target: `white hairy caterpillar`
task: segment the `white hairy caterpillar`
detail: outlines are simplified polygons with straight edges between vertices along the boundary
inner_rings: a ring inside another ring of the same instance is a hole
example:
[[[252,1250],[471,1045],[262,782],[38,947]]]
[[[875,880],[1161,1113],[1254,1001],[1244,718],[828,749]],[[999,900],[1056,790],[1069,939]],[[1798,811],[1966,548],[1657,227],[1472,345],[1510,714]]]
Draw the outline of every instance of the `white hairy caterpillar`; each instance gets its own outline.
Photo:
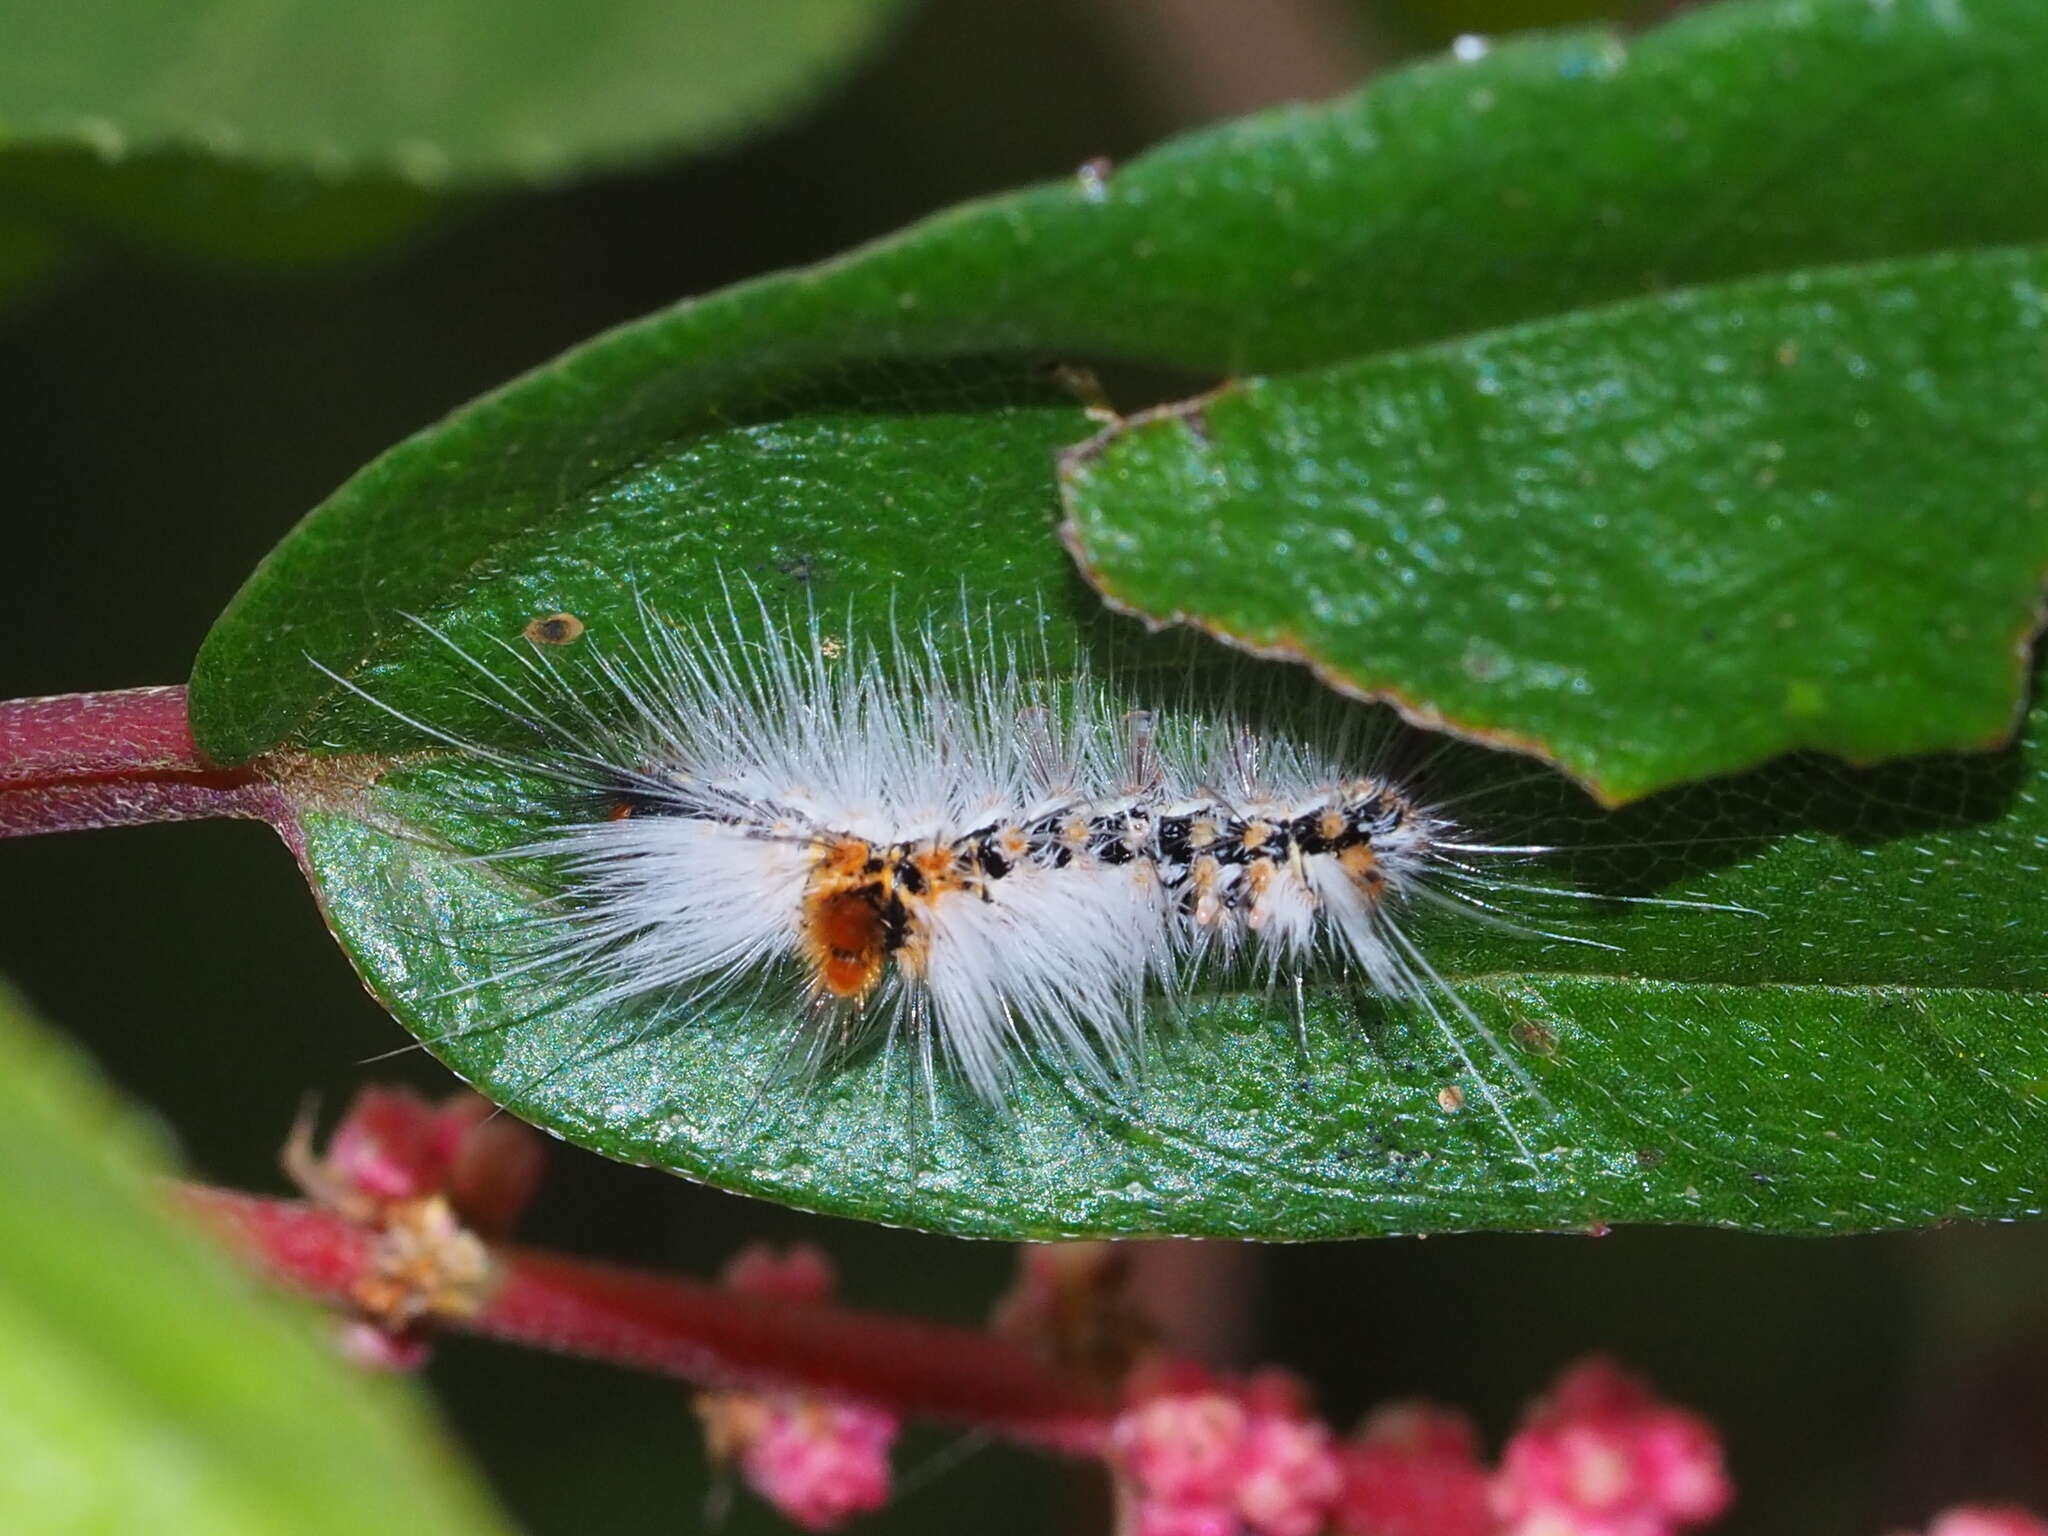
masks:
[[[1144,678],[1023,664],[989,644],[943,652],[927,629],[877,645],[809,622],[778,625],[759,601],[759,638],[745,638],[738,617],[676,625],[642,609],[639,634],[588,637],[563,615],[485,653],[426,625],[476,673],[476,695],[531,733],[528,750],[487,748],[401,714],[425,733],[491,762],[553,781],[565,796],[559,824],[488,859],[544,861],[555,894],[492,980],[529,969],[574,980],[577,998],[603,1006],[662,998],[667,1017],[742,997],[791,1020],[795,1056],[812,1068],[872,1040],[913,1053],[929,1093],[946,1076],[994,1103],[1023,1062],[1065,1070],[1108,1089],[1138,1070],[1148,1026],[1197,989],[1237,979],[1300,991],[1311,970],[1345,971],[1428,1014],[1526,1157],[1504,1090],[1473,1056],[1503,1064],[1538,1105],[1541,1097],[1404,928],[1404,915],[1433,903],[1498,925],[1483,861],[1543,851],[1481,841],[1392,767],[1392,738],[1375,713],[1339,700],[1291,717],[1240,698],[1172,696]]]

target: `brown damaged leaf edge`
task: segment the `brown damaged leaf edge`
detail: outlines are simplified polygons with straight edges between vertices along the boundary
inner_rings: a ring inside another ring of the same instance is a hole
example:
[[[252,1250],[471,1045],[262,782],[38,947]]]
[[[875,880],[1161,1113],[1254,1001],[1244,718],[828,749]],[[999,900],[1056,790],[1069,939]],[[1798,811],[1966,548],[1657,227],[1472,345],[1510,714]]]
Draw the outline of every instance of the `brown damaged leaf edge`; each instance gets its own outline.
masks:
[[[1134,603],[1111,584],[1087,552],[1085,535],[1071,509],[1070,490],[1104,452],[1122,436],[1165,422],[1177,422],[1201,444],[1210,441],[1206,414],[1217,401],[1244,388],[1233,379],[1202,395],[1136,412],[1109,422],[1094,436],[1060,453],[1057,470],[1063,506],[1068,509],[1058,528],[1059,537],[1084,580],[1113,612],[1140,620],[1154,633],[1175,625],[1188,626],[1236,650],[1263,659],[1299,664],[1337,693],[1365,702],[1386,704],[1417,729],[1444,733],[1484,747],[1517,752],[1547,764],[1583,787],[1603,808],[1617,809],[1674,786],[1661,785],[1624,793],[1570,766],[1545,738],[1502,727],[1462,720],[1404,692],[1392,680],[1372,681],[1330,663],[1304,642],[1282,631],[1257,639],[1207,616],[1176,607],[1162,614]],[[2011,703],[2006,724],[1973,747],[1986,753],[2004,750],[2016,741],[2027,716],[2036,644],[2048,629],[2048,569],[2036,580],[2040,596],[2012,641]],[[1854,768],[1867,768],[1893,759],[1890,755],[1857,756],[1817,741],[1791,741],[1777,755],[1805,750],[1827,752]]]
[[[1176,625],[1187,626],[1256,658],[1304,665],[1321,683],[1350,698],[1392,706],[1404,721],[1420,729],[1445,733],[1482,746],[1525,754],[1551,765],[1580,783],[1603,805],[1612,809],[1641,796],[1609,794],[1599,783],[1572,772],[1543,738],[1457,720],[1428,703],[1407,696],[1394,683],[1365,681],[1323,660],[1314,650],[1286,633],[1256,639],[1204,616],[1177,608],[1162,615],[1133,603],[1112,586],[1090,559],[1080,525],[1069,509],[1057,532],[1083,579],[1113,612],[1140,620],[1154,633]],[[1111,444],[1125,434],[1165,421],[1176,421],[1200,441],[1208,442],[1207,411],[1219,400],[1243,388],[1239,381],[1229,381],[1202,395],[1137,412],[1109,423],[1092,437],[1060,453],[1057,472],[1063,504],[1070,505],[1068,489]]]

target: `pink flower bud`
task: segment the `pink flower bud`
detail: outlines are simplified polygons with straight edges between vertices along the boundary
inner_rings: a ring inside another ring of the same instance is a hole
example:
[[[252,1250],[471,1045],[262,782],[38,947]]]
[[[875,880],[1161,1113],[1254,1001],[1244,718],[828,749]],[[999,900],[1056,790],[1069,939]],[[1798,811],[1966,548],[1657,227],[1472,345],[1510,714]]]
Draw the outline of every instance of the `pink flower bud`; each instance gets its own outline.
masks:
[[[891,1490],[890,1452],[899,1426],[895,1416],[863,1404],[804,1395],[770,1400],[757,1430],[740,1455],[740,1468],[751,1486],[793,1522],[813,1531],[829,1530],[853,1516],[884,1506]]]
[[[436,1131],[443,1161],[446,1192],[452,1205],[468,1225],[489,1237],[509,1236],[538,1192],[546,1161],[546,1145],[531,1127],[503,1113],[475,1094],[460,1093],[443,1102],[436,1111]]]
[[[1140,1536],[1309,1536],[1323,1529],[1343,1483],[1337,1457],[1327,1428],[1308,1413],[1305,1389],[1293,1378],[1278,1372],[1263,1373],[1235,1386],[1223,1385],[1186,1362],[1158,1362],[1134,1385],[1131,1404],[1111,1427],[1110,1458],[1124,1478],[1132,1530]]]
[[[1147,1500],[1140,1503],[1130,1527],[1133,1536],[1241,1536],[1236,1515],[1226,1507],[1209,1505],[1179,1506]]]
[[[1246,1525],[1261,1536],[1311,1536],[1322,1528],[1343,1484],[1339,1464],[1328,1427],[1313,1419],[1275,1414],[1254,1414],[1240,1448],[1235,1503]]]
[[[1617,1420],[1655,1406],[1658,1400],[1646,1381],[1627,1371],[1606,1356],[1594,1355],[1574,1363],[1561,1374],[1545,1395],[1534,1402],[1525,1413],[1525,1423],[1532,1425],[1577,1420]]]
[[[431,1357],[431,1339],[425,1332],[413,1329],[393,1331],[366,1320],[356,1319],[343,1321],[337,1330],[336,1339],[343,1356],[362,1369],[383,1373],[404,1374],[422,1369]]]
[[[359,1090],[332,1133],[323,1161],[329,1174],[350,1190],[384,1203],[408,1200],[439,1192],[445,1169],[438,1144],[435,1108],[410,1088],[371,1085]]]
[[[1493,1508],[1508,1536],[1667,1536],[1718,1517],[1733,1499],[1717,1435],[1702,1419],[1658,1400],[1645,1382],[1596,1357],[1571,1368],[1526,1417],[1524,1426],[1509,1442],[1492,1489]]]
[[[836,1271],[829,1257],[821,1249],[809,1244],[794,1244],[779,1253],[765,1244],[748,1244],[725,1265],[720,1277],[725,1287],[735,1292],[803,1304],[817,1304],[829,1300],[836,1288]]]
[[[1950,1510],[1937,1517],[1929,1528],[1927,1536],[2048,1536],[2048,1522],[2015,1506],[1962,1506]]]
[[[1240,1403],[1221,1390],[1153,1396],[1119,1417],[1111,1432],[1112,1454],[1123,1471],[1137,1486],[1146,1502],[1229,1508],[1233,1498],[1239,1448],[1247,1429],[1247,1417]]]
[[[1489,1474],[1479,1461],[1477,1436],[1468,1418],[1459,1413],[1427,1402],[1394,1403],[1375,1411],[1341,1452],[1342,1486],[1335,1512],[1335,1529],[1342,1536],[1489,1536],[1496,1529],[1489,1501]]]
[[[1701,1524],[1720,1517],[1732,1501],[1732,1488],[1726,1475],[1719,1438],[1705,1421],[1682,1410],[1668,1407],[1650,1410],[1639,1417],[1635,1434],[1635,1451],[1639,1467],[1658,1504],[1672,1518],[1681,1524]]]
[[[435,1106],[410,1089],[370,1085],[359,1091],[343,1114],[322,1154],[312,1152],[308,1122],[296,1127],[284,1153],[287,1170],[314,1200],[354,1218],[374,1224],[386,1207],[441,1196],[466,1224],[491,1237],[508,1233],[537,1190],[545,1153],[532,1129],[497,1112],[487,1101],[465,1090]]]

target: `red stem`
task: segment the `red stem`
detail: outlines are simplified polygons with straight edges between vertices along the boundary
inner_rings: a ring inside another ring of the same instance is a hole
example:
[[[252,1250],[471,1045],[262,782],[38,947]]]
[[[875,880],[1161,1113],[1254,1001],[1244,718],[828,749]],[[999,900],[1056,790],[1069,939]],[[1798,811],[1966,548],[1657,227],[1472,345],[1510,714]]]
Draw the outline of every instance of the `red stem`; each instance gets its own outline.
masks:
[[[194,742],[188,721],[186,689],[170,686],[0,702],[0,837],[223,816],[268,821],[297,848],[297,822],[287,796],[260,768],[222,769],[206,761]]]
[[[1106,1431],[1104,1404],[1087,1387],[1045,1368],[1021,1348],[990,1335],[893,1316],[781,1301],[510,1246],[493,1248],[499,1279],[482,1313],[455,1325],[491,1337],[670,1375],[699,1385],[826,1390],[864,1399],[901,1415],[965,1423],[1046,1448],[1085,1454],[1099,1451]],[[261,765],[225,770],[206,761],[192,738],[182,686],[0,702],[0,837],[184,819],[239,817],[268,821],[299,851],[296,817],[287,795]],[[278,1278],[325,1300],[347,1306],[373,1261],[378,1234],[317,1206],[188,1186],[183,1198]]]
[[[866,1400],[900,1415],[974,1426],[1047,1449],[1080,1454],[1098,1454],[1108,1429],[1104,1402],[1084,1385],[1048,1369],[1019,1347],[989,1334],[884,1314],[785,1301],[509,1245],[492,1245],[500,1278],[480,1315],[448,1325],[481,1335],[679,1378],[699,1386],[826,1390]],[[275,1277],[306,1293],[346,1307],[371,1262],[377,1235],[332,1212],[306,1204],[196,1186],[179,1186],[180,1197]]]

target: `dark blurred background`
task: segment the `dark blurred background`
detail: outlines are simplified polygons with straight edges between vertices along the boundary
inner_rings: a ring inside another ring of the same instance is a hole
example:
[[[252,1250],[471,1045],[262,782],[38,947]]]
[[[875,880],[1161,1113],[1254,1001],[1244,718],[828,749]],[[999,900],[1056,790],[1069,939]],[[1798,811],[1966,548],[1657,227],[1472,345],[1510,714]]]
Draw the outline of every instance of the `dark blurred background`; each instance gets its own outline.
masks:
[[[860,69],[794,124],[713,159],[475,206],[382,257],[295,275],[232,273],[108,246],[38,304],[0,319],[13,625],[0,660],[0,697],[179,681],[205,628],[251,567],[296,518],[380,449],[482,390],[616,321],[768,269],[823,257],[962,198],[1130,154],[1180,128],[1288,99],[1329,94],[1460,31],[1583,18],[1604,8],[1562,0],[977,0],[927,0]],[[1474,1409],[1497,1437],[1520,1402],[1577,1353],[1609,1347],[1725,1427],[1743,1499],[1730,1532],[1881,1532],[1961,1497],[2048,1500],[2048,1303],[2041,1284],[2048,1232],[2009,1227],[1816,1242],[1652,1229],[1592,1238],[1465,1237],[1150,1256],[1193,1345],[1305,1370],[1340,1422],[1388,1395],[1427,1394]],[[364,1068],[404,1038],[355,983],[281,848],[259,827],[205,823],[35,841],[0,848],[0,966],[175,1130],[193,1167],[230,1185],[276,1188],[275,1150],[309,1089],[333,1109],[368,1075],[446,1090],[445,1074],[416,1054]],[[453,1339],[441,1347],[428,1381],[517,1520],[534,1533],[672,1533],[702,1524],[709,1477],[684,1394],[668,1383]],[[530,1236],[567,1249],[703,1272],[749,1238],[817,1240],[836,1256],[852,1301],[975,1322],[1009,1278],[1011,1251],[797,1215],[558,1147]],[[1099,1528],[1099,1490],[1077,1469],[925,1432],[898,1458],[905,1491],[873,1529],[993,1532]],[[784,1528],[742,1496],[726,1523],[738,1532]],[[1635,24],[1673,6],[1605,6]]]

